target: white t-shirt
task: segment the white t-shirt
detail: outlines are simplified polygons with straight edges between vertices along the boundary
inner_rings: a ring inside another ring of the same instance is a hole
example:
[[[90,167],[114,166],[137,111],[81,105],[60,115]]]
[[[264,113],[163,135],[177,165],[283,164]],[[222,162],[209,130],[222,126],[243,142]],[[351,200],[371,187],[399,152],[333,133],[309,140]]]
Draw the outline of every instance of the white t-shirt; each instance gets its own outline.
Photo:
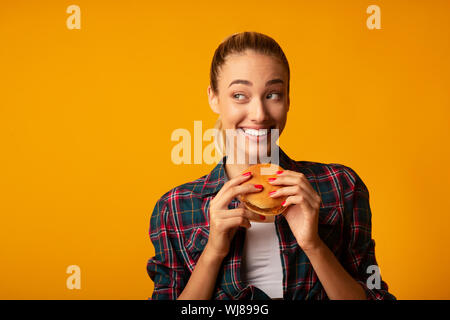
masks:
[[[251,228],[247,229],[243,252],[243,259],[241,276],[244,282],[249,285],[254,285],[263,291],[271,298],[283,298],[283,274],[279,247],[279,243],[274,223],[263,223],[251,221]]]

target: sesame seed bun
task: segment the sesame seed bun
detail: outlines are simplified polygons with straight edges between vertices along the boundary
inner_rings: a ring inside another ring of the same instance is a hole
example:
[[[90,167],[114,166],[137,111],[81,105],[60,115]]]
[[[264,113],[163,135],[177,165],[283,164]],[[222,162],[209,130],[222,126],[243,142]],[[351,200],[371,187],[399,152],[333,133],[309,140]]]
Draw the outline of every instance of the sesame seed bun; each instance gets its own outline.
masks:
[[[279,165],[268,163],[258,164],[249,167],[241,173],[252,172],[252,177],[242,184],[258,184],[263,185],[263,190],[259,192],[240,195],[239,199],[247,209],[264,216],[274,216],[282,213],[287,208],[280,205],[288,197],[284,196],[275,198],[269,197],[269,192],[277,190],[282,187],[280,186],[271,185],[268,181],[269,178],[274,178],[277,176],[276,172],[284,170]]]

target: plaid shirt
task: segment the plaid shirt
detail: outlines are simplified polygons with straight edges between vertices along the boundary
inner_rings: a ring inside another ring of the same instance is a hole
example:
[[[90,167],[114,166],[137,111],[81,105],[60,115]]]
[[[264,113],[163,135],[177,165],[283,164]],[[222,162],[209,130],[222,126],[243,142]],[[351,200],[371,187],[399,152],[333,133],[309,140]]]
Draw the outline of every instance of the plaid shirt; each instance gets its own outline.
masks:
[[[155,256],[148,260],[147,271],[154,284],[154,291],[151,299],[176,299],[182,292],[208,240],[209,230],[209,203],[222,187],[226,178],[224,167],[227,158],[224,157],[209,174],[193,181],[174,188],[162,196],[157,202],[150,220],[150,237],[155,249]],[[361,178],[350,168],[343,165],[291,160],[280,147],[280,165],[285,169],[303,173],[323,200],[319,212],[319,235],[351,276],[363,286],[368,299],[396,299],[389,293],[387,284],[380,278],[380,289],[369,289],[366,284],[373,271],[367,271],[368,266],[377,265],[374,250],[375,243],[371,236],[371,212],[369,204],[369,193]],[[283,215],[277,215],[275,221],[283,272],[283,296],[285,300],[306,299],[328,299],[327,295],[306,255],[298,244]],[[229,254],[224,258],[213,293],[212,299],[270,299],[263,291],[254,286],[243,283],[241,279],[242,251],[245,238],[245,228],[240,227],[231,243]],[[237,208],[239,202],[235,197],[229,205],[229,209]]]

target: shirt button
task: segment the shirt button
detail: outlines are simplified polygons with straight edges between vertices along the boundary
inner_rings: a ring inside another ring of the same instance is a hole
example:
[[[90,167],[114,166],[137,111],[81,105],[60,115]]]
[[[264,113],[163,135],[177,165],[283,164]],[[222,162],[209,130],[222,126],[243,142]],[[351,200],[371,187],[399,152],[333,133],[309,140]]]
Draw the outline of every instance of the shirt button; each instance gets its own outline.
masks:
[[[205,245],[206,244],[206,240],[204,239],[203,239],[200,241],[201,245]]]

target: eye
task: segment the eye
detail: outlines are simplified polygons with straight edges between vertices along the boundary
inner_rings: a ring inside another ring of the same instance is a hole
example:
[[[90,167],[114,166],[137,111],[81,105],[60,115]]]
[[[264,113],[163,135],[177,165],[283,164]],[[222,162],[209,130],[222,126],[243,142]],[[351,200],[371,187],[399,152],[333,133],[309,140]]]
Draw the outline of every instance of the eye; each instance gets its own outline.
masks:
[[[274,92],[267,95],[267,97],[269,97],[274,95],[278,95],[278,98],[281,98],[282,96],[283,95],[279,92]]]
[[[241,96],[245,98],[245,96],[244,95],[240,93],[235,93],[237,94],[233,94],[233,98],[235,98],[237,100],[244,100],[242,99],[236,98],[236,96]]]

